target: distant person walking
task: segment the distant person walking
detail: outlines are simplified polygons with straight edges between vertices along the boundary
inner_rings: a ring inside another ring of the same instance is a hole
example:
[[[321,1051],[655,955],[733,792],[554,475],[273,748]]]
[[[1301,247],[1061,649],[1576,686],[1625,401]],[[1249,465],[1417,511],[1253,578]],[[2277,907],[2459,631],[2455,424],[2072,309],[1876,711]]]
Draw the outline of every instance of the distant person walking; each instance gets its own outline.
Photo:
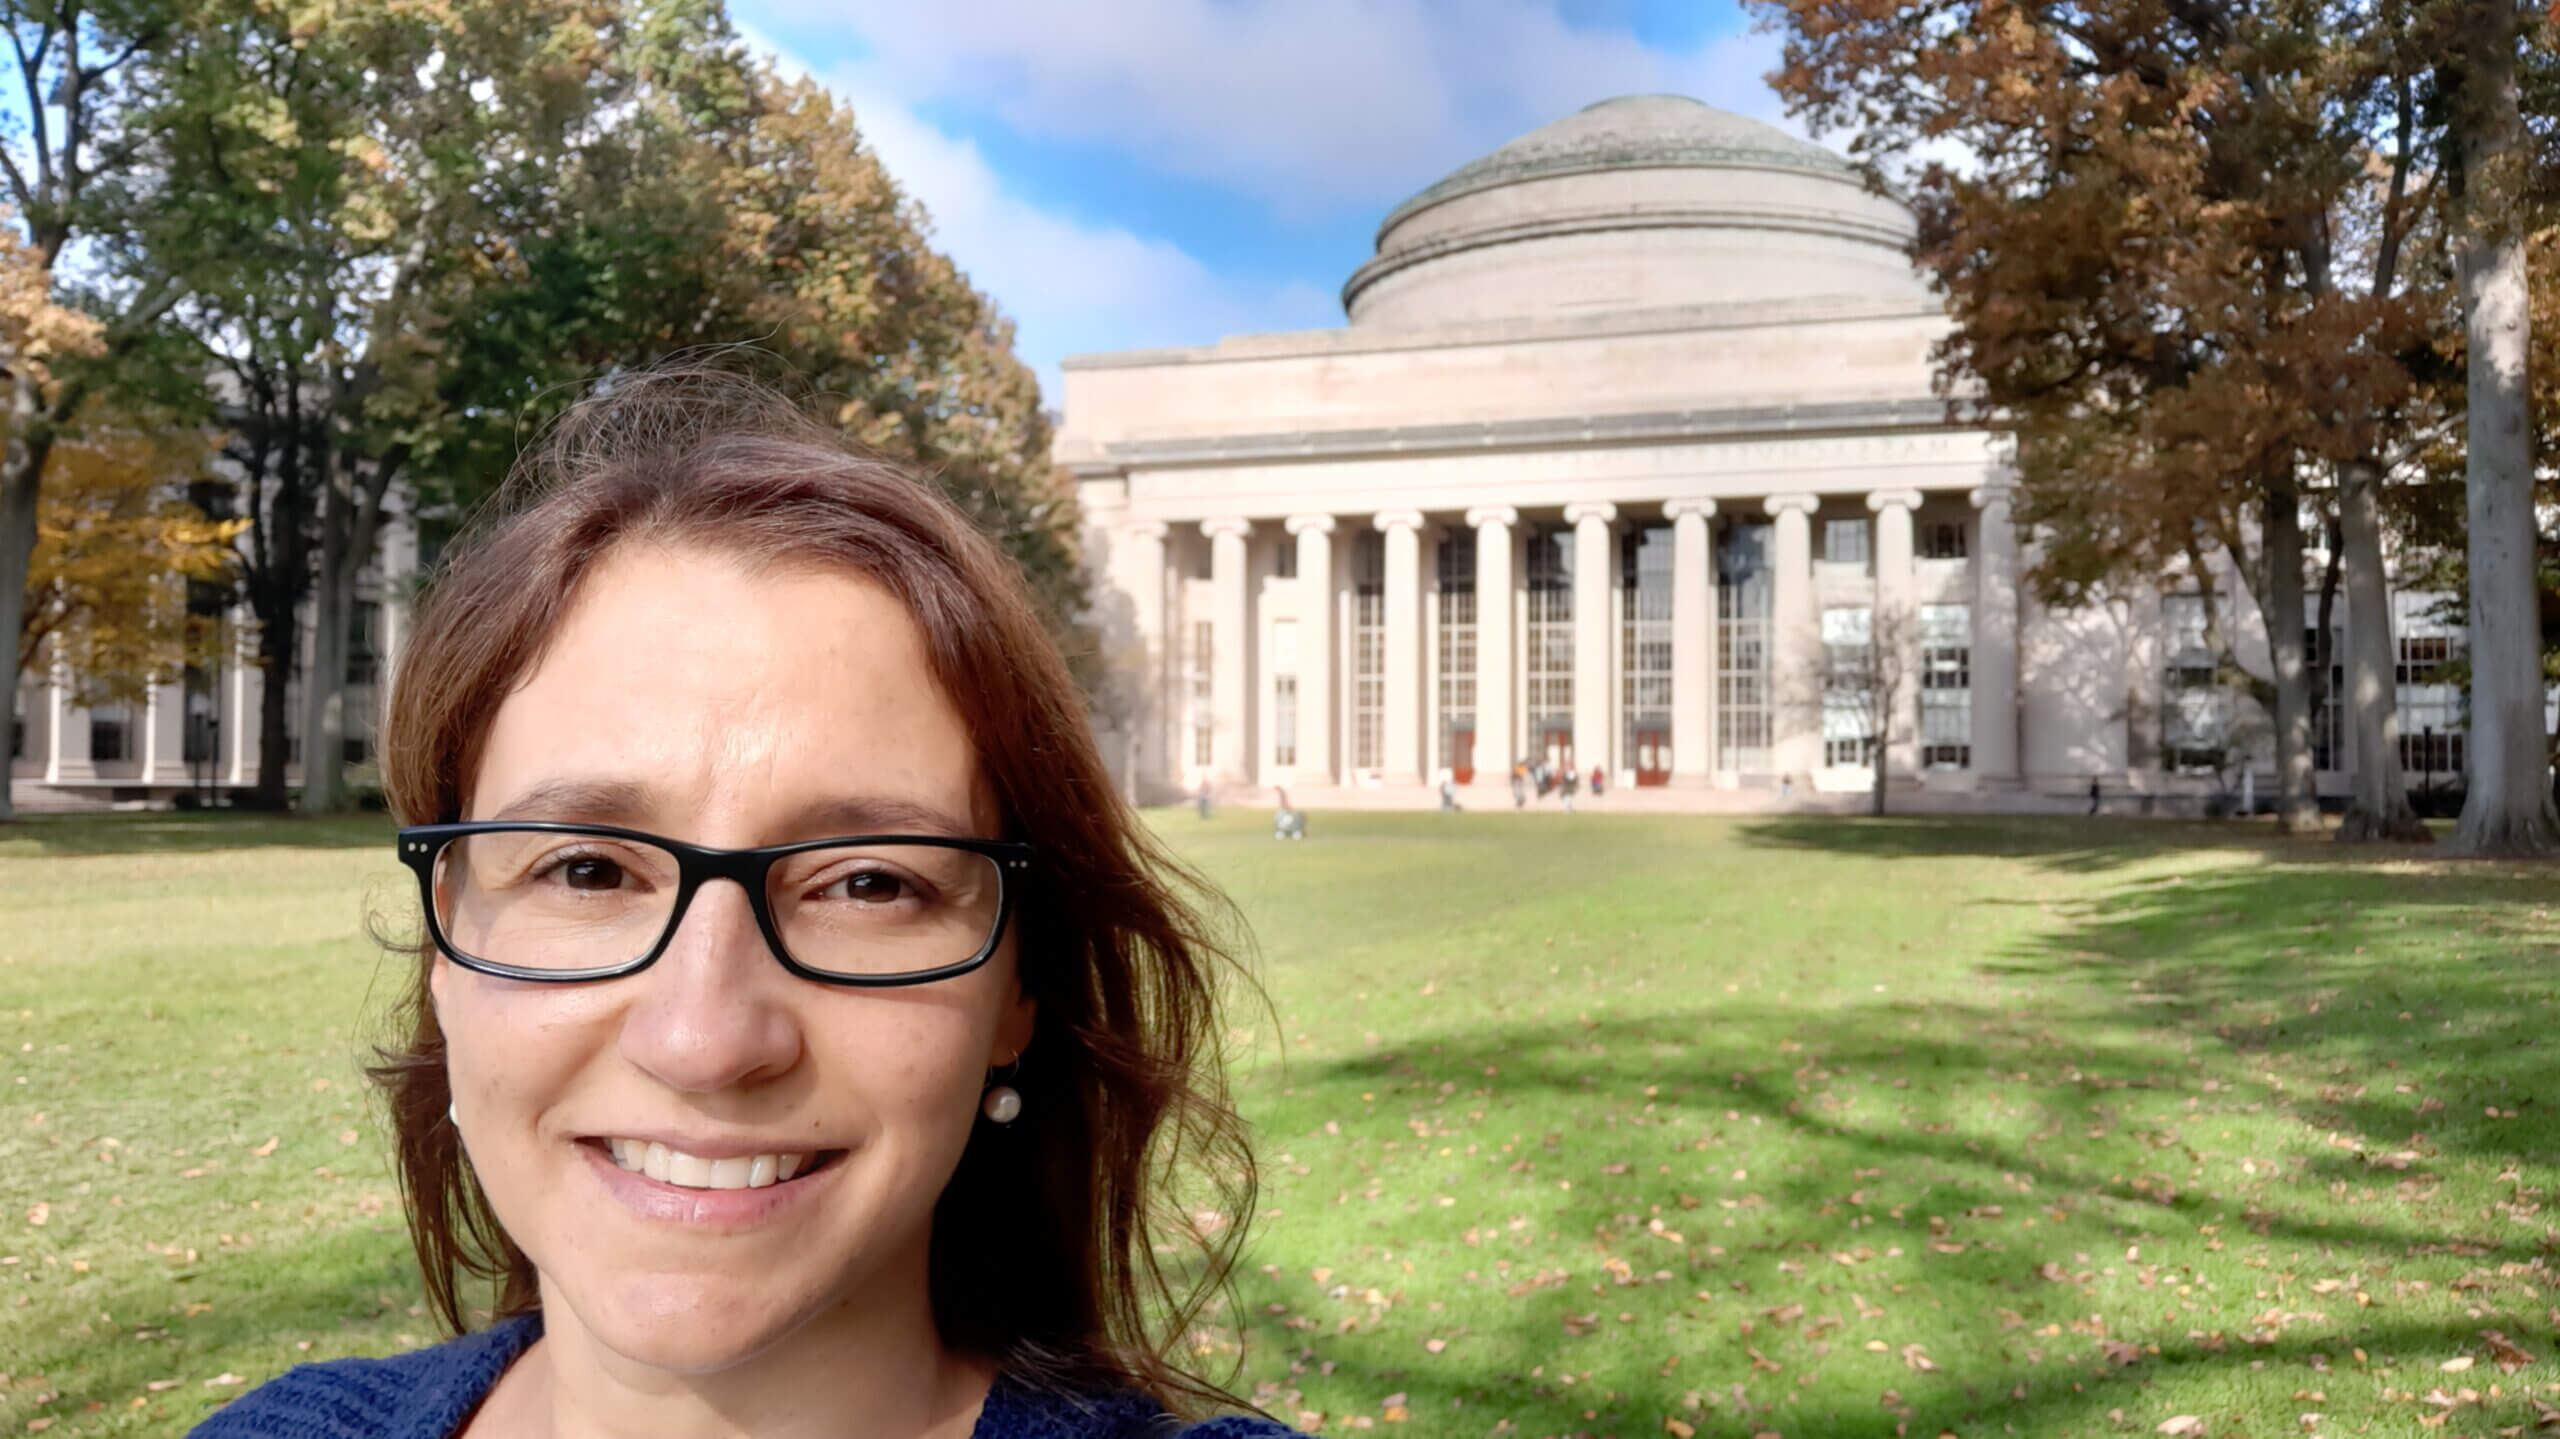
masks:
[[[2100,812],[2102,801],[2102,788],[2100,778],[2093,775],[2090,781],[2088,791],[2089,802],[2088,815],[2095,815]]]
[[[1574,811],[1574,800],[1580,785],[1579,769],[1569,766],[1563,770],[1560,781],[1563,808],[1569,813]]]
[[[1444,769],[1439,776],[1438,789],[1441,812],[1446,813],[1460,812],[1461,808],[1457,798],[1456,787],[1452,773]]]
[[[1524,808],[1528,797],[1527,768],[1524,762],[1515,762],[1510,773],[1510,787],[1516,809]]]
[[[1211,817],[1212,809],[1212,791],[1210,778],[1204,775],[1199,782],[1196,797],[1197,816],[1204,821]]]
[[[1601,797],[1606,791],[1606,772],[1603,766],[1595,764],[1590,776],[1590,792],[1594,798]]]
[[[1302,840],[1306,837],[1307,824],[1305,813],[1292,806],[1284,788],[1274,786],[1277,802],[1274,815],[1273,837],[1277,839]]]

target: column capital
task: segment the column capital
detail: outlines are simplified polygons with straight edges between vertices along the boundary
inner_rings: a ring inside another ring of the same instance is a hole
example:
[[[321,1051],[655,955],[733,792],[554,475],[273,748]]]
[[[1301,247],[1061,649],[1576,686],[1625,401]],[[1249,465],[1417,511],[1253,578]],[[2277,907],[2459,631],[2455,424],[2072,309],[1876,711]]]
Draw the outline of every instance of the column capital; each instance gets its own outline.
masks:
[[[1718,512],[1718,503],[1714,498],[1694,497],[1669,500],[1664,505],[1665,518],[1675,521],[1690,515],[1695,515],[1703,519],[1712,519]]]
[[[1222,516],[1203,520],[1199,523],[1203,534],[1213,538],[1223,536],[1246,537],[1251,531],[1251,520],[1242,517]]]
[[[1336,517],[1330,514],[1307,514],[1289,517],[1285,522],[1286,531],[1294,536],[1302,536],[1310,533],[1328,535],[1336,530]]]
[[[1594,520],[1604,523],[1614,522],[1617,517],[1617,508],[1612,501],[1580,501],[1564,505],[1563,516],[1567,523],[1578,525],[1587,520]]]
[[[1520,520],[1516,507],[1505,505],[1489,505],[1470,508],[1465,513],[1465,521],[1471,528],[1481,528],[1489,525],[1516,526]]]
[[[1922,502],[1922,494],[1918,489],[1903,488],[1873,491],[1866,497],[1866,504],[1871,513],[1882,513],[1885,509],[1897,507],[1907,510],[1916,510]]]
[[[1373,521],[1375,528],[1382,532],[1400,529],[1420,531],[1425,519],[1418,511],[1406,510],[1381,512],[1376,514]]]
[[[1159,520],[1144,520],[1131,523],[1126,528],[1126,533],[1134,538],[1161,542],[1169,536],[1170,528],[1166,522]]]
[[[2015,487],[2005,482],[1994,482],[1977,487],[1970,491],[1969,498],[1971,504],[1978,509],[1987,509],[1995,505],[2006,506],[2013,504],[2015,499]]]
[[[1763,506],[1766,513],[1774,517],[1792,512],[1810,517],[1819,507],[1819,498],[1813,494],[1797,492],[1771,495],[1766,498]]]

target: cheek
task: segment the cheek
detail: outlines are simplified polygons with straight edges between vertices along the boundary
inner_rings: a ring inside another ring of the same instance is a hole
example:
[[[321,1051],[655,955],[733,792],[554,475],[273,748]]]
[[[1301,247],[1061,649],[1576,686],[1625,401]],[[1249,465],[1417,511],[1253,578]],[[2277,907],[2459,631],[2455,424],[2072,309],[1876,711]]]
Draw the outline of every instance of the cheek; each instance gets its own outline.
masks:
[[[574,988],[544,990],[457,971],[439,974],[432,986],[451,1088],[460,1107],[491,1118],[508,1109],[538,1108],[552,1096],[563,1078],[590,1062],[598,1045],[611,1043],[611,1026],[599,994]]]

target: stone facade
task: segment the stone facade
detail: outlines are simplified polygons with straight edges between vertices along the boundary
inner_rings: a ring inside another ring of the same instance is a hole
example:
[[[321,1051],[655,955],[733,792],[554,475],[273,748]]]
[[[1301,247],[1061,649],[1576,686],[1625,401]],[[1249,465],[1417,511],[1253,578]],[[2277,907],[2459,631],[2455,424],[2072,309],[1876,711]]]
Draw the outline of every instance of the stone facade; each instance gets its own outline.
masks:
[[[2181,743],[2176,628],[2156,591],[2062,613],[2028,593],[2002,437],[1948,420],[1930,356],[1948,321],[1905,259],[1912,218],[1828,151],[1683,97],[1643,96],[1597,104],[1461,168],[1388,215],[1373,257],[1345,285],[1346,328],[1069,359],[1057,455],[1077,476],[1100,626],[1133,695],[1108,750],[1142,798],[1200,787],[1425,798],[1440,779],[1501,788],[1516,761],[1564,763],[1665,795],[1797,796],[1865,788],[1879,742],[1898,787],[1949,804],[2017,806],[2107,791],[2179,796],[2215,785]],[[1908,682],[1884,725],[1844,716],[1825,694],[1842,650],[1878,633],[1898,638]],[[2251,622],[2246,593],[2224,572],[2209,581]]]
[[[72,675],[62,668],[20,675],[9,777],[13,806],[25,812],[167,805],[183,794],[216,804],[255,787],[260,766],[260,712],[267,679],[260,661],[254,618],[245,606],[236,606],[225,618],[230,641],[218,664],[151,686],[145,704],[90,710],[79,705]],[[395,512],[385,517],[378,561],[357,577],[356,631],[350,638],[346,763],[370,764],[392,667],[406,630],[418,559],[418,537],[406,517]],[[288,709],[287,787],[301,784],[300,733],[304,723],[298,679]],[[313,633],[306,613],[300,638],[307,674]]]

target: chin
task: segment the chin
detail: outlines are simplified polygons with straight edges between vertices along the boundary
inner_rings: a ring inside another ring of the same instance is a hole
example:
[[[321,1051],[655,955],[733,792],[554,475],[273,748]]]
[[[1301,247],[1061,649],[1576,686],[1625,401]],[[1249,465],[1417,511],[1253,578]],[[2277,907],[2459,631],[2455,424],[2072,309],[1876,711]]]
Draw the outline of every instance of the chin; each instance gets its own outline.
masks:
[[[673,1375],[715,1374],[743,1363],[800,1328],[810,1316],[810,1306],[793,1304],[772,1285],[756,1285],[748,1273],[690,1276],[648,1275],[588,1287],[578,1296],[561,1295],[600,1346],[631,1363]]]

